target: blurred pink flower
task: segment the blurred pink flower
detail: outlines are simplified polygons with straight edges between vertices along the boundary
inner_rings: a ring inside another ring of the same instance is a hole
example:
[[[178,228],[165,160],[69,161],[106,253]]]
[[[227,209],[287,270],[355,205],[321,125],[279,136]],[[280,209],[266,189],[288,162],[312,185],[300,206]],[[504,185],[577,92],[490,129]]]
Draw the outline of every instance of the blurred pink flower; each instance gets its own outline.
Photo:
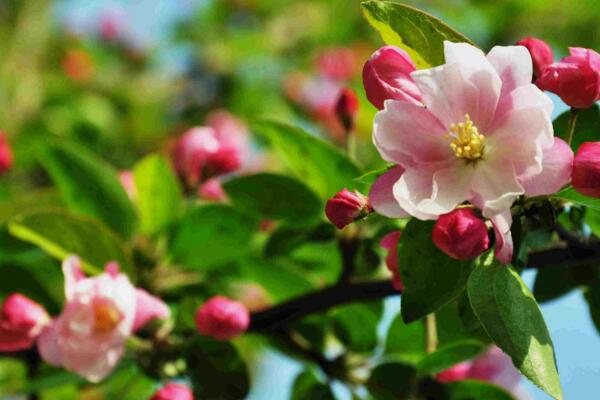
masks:
[[[168,383],[156,392],[149,400],[194,400],[193,391],[186,385],[178,383]]]
[[[0,352],[14,352],[28,349],[34,345],[36,339],[43,329],[50,321],[48,314],[42,306],[30,299],[18,293],[14,293],[7,297],[3,303],[0,312]]]
[[[403,287],[403,283],[401,279],[399,270],[398,253],[397,247],[401,236],[401,231],[394,231],[389,233],[382,238],[380,242],[380,246],[388,251],[388,253],[385,260],[386,266],[392,275],[392,283],[395,289],[402,292]]]
[[[119,179],[122,186],[130,199],[134,200],[137,195],[137,190],[135,185],[135,181],[133,173],[131,170],[124,170],[119,172]]]
[[[92,382],[98,382],[108,375],[118,363],[124,352],[125,341],[133,332],[154,317],[167,317],[168,309],[160,300],[133,286],[125,274],[119,273],[119,265],[113,262],[106,265],[105,272],[97,276],[89,278],[82,273],[80,260],[73,256],[66,259],[63,264],[63,271],[65,278],[65,303],[62,313],[44,329],[38,339],[38,349],[43,359],[51,365],[64,368],[80,375]]]
[[[386,100],[383,109],[375,117],[373,140],[382,158],[399,166],[380,176],[370,194],[374,209],[384,215],[397,218],[409,215],[425,220],[433,220],[451,211],[464,201],[468,201],[482,210],[484,216],[491,220],[497,233],[496,256],[501,262],[508,263],[512,257],[511,217],[510,208],[517,196],[530,194],[525,189],[535,186],[537,191],[549,194],[566,183],[564,174],[542,174],[544,165],[552,164],[546,157],[558,157],[557,163],[567,163],[564,153],[550,151],[555,143],[550,116],[553,106],[549,98],[531,83],[532,69],[531,58],[526,48],[520,46],[494,47],[486,57],[480,50],[468,44],[444,42],[446,64],[431,69],[414,71],[411,76],[420,91],[423,105],[412,101]]]
[[[246,331],[250,323],[250,316],[246,307],[241,303],[227,298],[223,296],[214,296],[201,306],[197,311],[195,320],[198,331],[203,335],[211,337],[218,340],[228,340],[236,337]]]
[[[7,172],[12,168],[13,162],[13,153],[5,134],[0,130],[0,177]]]
[[[227,198],[226,194],[223,189],[220,180],[217,178],[211,178],[202,183],[198,189],[198,193],[200,197],[206,200],[217,202],[224,202]]]
[[[340,81],[349,80],[356,74],[358,61],[354,49],[341,47],[342,48],[332,48],[326,49],[319,54],[316,60],[317,69],[321,75],[330,79]]]

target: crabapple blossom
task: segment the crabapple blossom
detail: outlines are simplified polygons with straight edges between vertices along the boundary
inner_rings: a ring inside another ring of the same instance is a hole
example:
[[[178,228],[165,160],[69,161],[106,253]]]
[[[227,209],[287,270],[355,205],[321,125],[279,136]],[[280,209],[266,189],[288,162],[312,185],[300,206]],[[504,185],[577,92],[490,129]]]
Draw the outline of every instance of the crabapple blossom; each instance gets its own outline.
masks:
[[[580,146],[574,159],[572,175],[572,185],[578,192],[591,197],[600,198],[600,142],[586,142]]]
[[[526,37],[515,44],[526,47],[530,54],[532,59],[533,71],[533,77],[540,77],[546,67],[553,63],[553,52],[550,46],[542,40],[532,37]]]
[[[214,296],[201,306],[197,311],[195,319],[197,330],[203,335],[211,337],[218,340],[228,340],[240,335],[247,330],[250,323],[250,316],[246,307],[241,303],[222,296]]]
[[[188,386],[180,383],[168,383],[156,392],[149,400],[193,400],[194,398],[192,391]]]
[[[546,67],[541,76],[534,82],[540,89],[549,91],[556,94],[568,105],[574,108],[583,109],[591,107],[594,103],[600,99],[600,54],[591,49],[579,48],[569,48],[570,55]]]
[[[389,233],[382,238],[380,242],[380,246],[388,251],[385,261],[387,269],[391,272],[392,276],[392,283],[395,289],[399,291],[403,290],[403,283],[402,283],[399,270],[397,246],[401,236],[401,231],[394,231]]]
[[[477,217],[472,208],[458,208],[451,212],[443,215],[439,217],[432,231],[432,240],[436,246],[450,257],[461,260],[466,260],[475,258],[488,249],[489,245],[489,240],[488,231],[485,223],[481,218]]]
[[[367,215],[371,210],[366,197],[358,192],[351,192],[346,189],[344,189],[337,193],[333,198],[329,199],[326,205],[325,210],[326,215],[330,222],[335,225],[338,229],[342,229],[349,224],[358,219]]]
[[[370,197],[373,208],[381,214],[396,218],[411,216],[425,220],[434,220],[466,201],[481,209],[484,216],[490,219],[497,234],[496,256],[501,262],[508,263],[512,259],[511,215],[510,208],[517,197],[530,194],[528,188],[535,188],[537,194],[550,194],[568,182],[561,168],[557,174],[550,168],[543,174],[544,165],[569,165],[562,151],[552,151],[555,143],[550,117],[553,106],[549,97],[531,83],[532,59],[524,46],[495,47],[486,55],[471,44],[444,42],[445,64],[429,69],[415,71],[410,75],[419,91],[421,101],[388,99],[374,121],[373,141],[383,159],[397,165],[378,178],[371,190]]]
[[[4,301],[0,310],[0,352],[11,352],[24,350],[28,349],[34,345],[36,339],[46,325],[51,321],[45,309],[41,305],[26,297],[18,293],[15,293],[8,296]]]
[[[13,162],[13,153],[11,148],[3,132],[0,131],[0,176],[7,172],[12,168]]]

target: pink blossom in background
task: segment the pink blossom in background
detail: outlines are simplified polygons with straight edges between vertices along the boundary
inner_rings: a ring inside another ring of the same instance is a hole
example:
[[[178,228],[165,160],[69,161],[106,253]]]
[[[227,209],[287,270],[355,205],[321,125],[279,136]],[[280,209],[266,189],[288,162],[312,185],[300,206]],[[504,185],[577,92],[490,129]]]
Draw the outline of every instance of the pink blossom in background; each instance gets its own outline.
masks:
[[[569,48],[570,55],[557,62],[546,67],[541,75],[535,82],[539,88],[556,94],[568,105],[574,108],[584,109],[591,107],[594,103],[600,99],[600,54],[593,50],[582,48]]]
[[[2,304],[0,311],[0,352],[12,352],[24,350],[31,348],[44,327],[51,321],[45,309],[41,305],[26,297],[18,293],[14,293],[7,297]]]
[[[237,337],[248,329],[250,322],[250,316],[246,307],[240,302],[234,301],[222,296],[215,296],[210,299],[200,307],[197,311],[195,319],[197,328],[200,334],[211,337],[218,340],[228,340]]]
[[[156,392],[149,400],[194,400],[193,391],[186,385],[178,383],[168,383]]]
[[[408,214],[423,220],[434,220],[467,200],[480,209],[485,217],[491,220],[497,233],[496,257],[506,264],[512,259],[511,215],[510,206],[519,195],[530,195],[525,189],[534,187],[537,193],[550,194],[568,182],[560,168],[560,173],[542,173],[545,165],[569,164],[564,153],[551,151],[555,143],[550,115],[553,107],[551,100],[532,83],[532,61],[527,49],[522,46],[494,47],[487,56],[480,50],[468,44],[444,42],[446,64],[430,69],[414,71],[411,76],[420,92],[422,104],[404,100],[386,99],[382,110],[375,116],[373,141],[383,159],[398,165],[378,178],[371,192],[371,203],[376,211],[389,217],[398,218]]]
[[[385,261],[387,269],[389,270],[392,275],[392,282],[395,289],[399,291],[403,290],[403,284],[400,276],[398,258],[398,252],[397,248],[401,235],[401,231],[395,231],[389,233],[382,238],[380,242],[380,246],[388,251]]]
[[[0,130],[0,176],[4,175],[7,172],[12,168],[13,164],[13,153],[5,134]]]
[[[134,331],[152,318],[168,316],[168,309],[160,300],[134,287],[126,276],[119,272],[119,265],[113,262],[106,265],[104,273],[94,277],[87,277],[82,273],[80,260],[73,256],[66,259],[63,264],[63,271],[65,278],[65,305],[60,315],[53,320],[49,326],[44,329],[38,339],[38,349],[42,358],[51,365],[64,368],[80,375],[92,382],[97,382],[108,376],[124,354],[125,341]]]
[[[354,49],[341,47],[339,48],[333,48],[325,49],[316,57],[316,70],[323,76],[333,80],[340,81],[349,80],[357,73],[358,61]]]

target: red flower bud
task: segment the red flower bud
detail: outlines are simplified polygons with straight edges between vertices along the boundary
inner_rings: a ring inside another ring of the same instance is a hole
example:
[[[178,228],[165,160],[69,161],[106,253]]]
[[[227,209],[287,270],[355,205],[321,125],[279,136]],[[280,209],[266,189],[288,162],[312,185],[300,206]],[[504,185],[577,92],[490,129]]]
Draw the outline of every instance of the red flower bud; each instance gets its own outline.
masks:
[[[183,384],[175,383],[169,383],[156,392],[149,400],[193,400],[194,398],[192,391],[189,387]]]
[[[488,231],[485,222],[474,214],[473,208],[459,208],[447,214],[440,216],[435,225],[432,234],[432,240],[437,247],[449,256],[455,259],[464,260],[472,259],[478,256],[489,248],[489,240]]]
[[[420,91],[413,80],[410,75],[416,68],[408,53],[401,49],[393,46],[385,46],[376,51],[365,64],[363,70],[363,83],[368,100],[376,107],[380,110],[384,108],[384,101],[390,99],[416,102],[420,102],[421,96]]]
[[[440,372],[436,376],[437,380],[444,383],[456,382],[457,381],[462,381],[469,378],[469,374],[471,367],[471,362],[462,362]]]
[[[4,135],[0,131],[0,177],[5,173],[10,170],[13,164],[13,154],[10,146]]]
[[[330,222],[340,229],[356,220],[365,216],[372,211],[368,203],[368,198],[357,192],[351,192],[347,189],[343,189],[327,202],[325,210],[326,215]]]
[[[359,108],[359,101],[354,91],[349,88],[343,88],[340,92],[336,105],[336,114],[338,119],[346,131],[346,132],[350,132],[354,130],[356,116]]]
[[[578,48],[569,48],[570,56],[564,58],[559,62],[547,66],[535,83],[540,89],[549,91],[556,94],[568,105],[574,108],[582,109],[591,107],[596,101],[600,99],[600,54],[590,49]]]
[[[223,189],[221,183],[218,178],[211,178],[203,183],[198,189],[198,195],[202,198],[206,200],[217,202],[224,202],[227,198],[226,194]]]
[[[531,37],[527,37],[519,41],[515,44],[526,47],[530,54],[532,59],[533,69],[533,74],[535,78],[540,77],[546,67],[553,63],[553,52],[550,46],[542,40]]]
[[[591,197],[600,198],[600,142],[586,142],[580,146],[574,159],[572,175],[572,185],[574,189],[583,194]]]
[[[395,231],[390,233],[389,233],[381,239],[380,244],[381,247],[388,250],[388,253],[385,260],[387,268],[392,274],[392,281],[394,288],[400,291],[403,289],[403,283],[402,283],[399,271],[398,256],[397,246],[401,236],[401,231]]]
[[[0,351],[5,352],[11,352],[23,350],[32,347],[37,337],[41,332],[44,327],[50,320],[48,315],[42,306],[28,298],[20,294],[15,293],[6,298],[0,310]]]
[[[234,301],[222,296],[215,296],[210,299],[198,309],[195,320],[198,331],[203,335],[211,337],[218,340],[229,340],[241,334],[246,331],[250,323],[250,316],[248,311],[242,303]]]

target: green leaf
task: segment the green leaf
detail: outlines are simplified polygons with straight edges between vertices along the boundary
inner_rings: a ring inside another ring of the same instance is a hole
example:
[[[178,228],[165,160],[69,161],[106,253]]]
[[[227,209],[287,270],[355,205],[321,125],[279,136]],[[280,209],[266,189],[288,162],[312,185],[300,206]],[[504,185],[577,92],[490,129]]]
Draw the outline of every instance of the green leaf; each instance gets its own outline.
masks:
[[[189,373],[189,377],[193,384],[195,396],[200,399],[211,399],[236,400],[245,398],[249,391],[250,385],[248,372],[245,364],[235,347],[230,342],[221,342],[199,336],[189,347],[185,354]]]
[[[136,201],[140,222],[140,228],[142,232],[149,234],[154,234],[160,231],[176,220],[180,213],[182,205],[182,198],[181,191],[177,179],[174,175],[167,161],[162,157],[158,155],[151,155],[146,157],[135,165],[134,170],[135,185],[137,194]]]
[[[468,284],[468,293],[472,308],[488,334],[501,349],[511,357],[514,364],[522,373],[543,390],[556,399],[562,399],[562,390],[560,385],[553,346],[551,339],[542,314],[533,296],[516,271],[510,266],[505,266],[494,261],[489,263],[478,266],[471,275]]]
[[[236,207],[250,214],[264,218],[284,220],[289,223],[300,224],[309,224],[319,219],[322,215],[324,206],[319,198],[307,187],[302,182],[289,177],[267,173],[242,176],[229,180],[222,186]]]
[[[209,205],[193,208],[183,217],[176,229],[170,248],[170,255],[176,261],[190,268],[211,269],[239,259],[247,252],[253,234],[256,230],[256,221],[227,205]]]
[[[364,353],[372,351],[377,344],[377,325],[382,315],[367,304],[353,304],[339,307],[334,311],[333,318],[333,330],[335,334],[339,339],[349,350],[360,353]]]
[[[0,298],[7,296],[14,292],[18,288],[18,292],[43,305],[51,313],[59,313],[62,306],[64,297],[63,280],[63,276],[60,269],[56,268],[55,261],[44,257],[48,262],[26,263],[20,264],[0,262],[0,274],[4,277],[0,282]]]
[[[257,283],[269,293],[271,299],[276,303],[308,292],[314,289],[314,286],[301,271],[281,265],[276,262],[263,261],[259,259],[247,258],[240,262],[243,268],[244,278],[251,282]]]
[[[553,195],[553,197],[569,201],[570,202],[588,207],[596,210],[600,210],[600,199],[593,198],[583,195],[576,191],[573,187],[570,186]]]
[[[422,358],[425,352],[425,334],[423,324],[419,323],[405,324],[399,314],[392,323],[388,332],[385,347],[385,354],[390,355],[397,359],[411,363],[415,363]]]
[[[134,274],[129,252],[123,245],[123,240],[101,223],[93,218],[74,214],[66,210],[56,209],[47,209],[19,215],[12,220],[9,225],[9,233],[22,240],[35,244],[50,255],[60,260],[64,260],[68,255],[76,255],[80,257],[84,268],[88,273],[97,273],[103,270],[105,263],[115,260],[119,263],[123,271],[127,273],[133,278]]]
[[[449,391],[448,400],[514,400],[510,394],[500,387],[482,381],[474,380],[464,380],[466,381],[453,382],[444,386]]]
[[[344,188],[352,190],[354,186],[353,179],[360,174],[359,168],[342,153],[330,144],[312,135],[297,127],[273,120],[263,120],[256,124],[253,130],[261,138],[266,141],[281,161],[296,177],[300,179],[323,199],[328,199]]]
[[[364,1],[362,5],[365,16],[369,22],[380,34],[386,44],[400,47],[407,51],[419,69],[444,64],[443,41],[473,43],[468,38],[448,26],[442,21],[431,15],[410,6],[389,1]]]
[[[335,226],[328,222],[308,227],[288,226],[284,225],[277,228],[271,235],[264,248],[264,255],[269,258],[287,254],[307,242],[326,242],[331,241],[335,238],[336,232]]]
[[[328,385],[320,381],[314,371],[310,370],[305,370],[296,377],[292,389],[291,400],[303,400],[307,399],[316,400],[335,400],[333,393]]]
[[[587,109],[578,110],[577,121],[576,126],[571,145],[572,149],[576,152],[581,144],[588,141],[592,142],[597,141],[600,134],[600,108],[596,103],[593,106]],[[568,131],[568,125],[570,117],[570,110],[563,113],[556,118],[553,123],[555,135],[567,141]]]
[[[428,354],[420,360],[416,367],[419,375],[434,375],[463,361],[471,359],[481,352],[484,348],[483,344],[477,341],[471,340],[466,340],[449,344],[439,348],[434,352]]]
[[[136,216],[133,206],[119,181],[116,171],[111,166],[95,156],[85,148],[64,142],[53,141],[40,147],[40,161],[58,187],[65,202],[70,209],[97,218],[125,237],[129,237],[133,233],[136,222]]]
[[[408,323],[424,317],[428,314],[435,311],[458,296],[463,290],[473,267],[473,261],[458,261],[449,257],[435,246],[431,239],[431,234],[435,221],[423,222],[413,218],[406,226],[398,245],[399,267],[404,289],[401,299],[401,311],[404,321]]]
[[[415,384],[415,370],[411,367],[407,365],[395,362],[389,362],[381,364],[374,368],[367,382],[366,386],[370,394],[377,400],[398,400],[409,399],[411,394],[411,390]]]

